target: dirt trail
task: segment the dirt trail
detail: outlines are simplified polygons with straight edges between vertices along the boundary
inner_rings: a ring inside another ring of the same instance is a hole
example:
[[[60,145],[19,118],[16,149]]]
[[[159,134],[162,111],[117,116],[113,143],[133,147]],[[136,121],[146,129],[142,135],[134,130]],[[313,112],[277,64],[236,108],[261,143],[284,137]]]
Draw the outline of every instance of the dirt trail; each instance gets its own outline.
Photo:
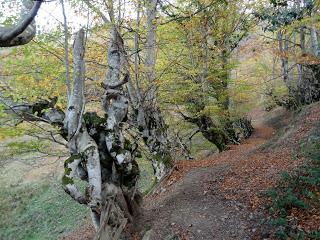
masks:
[[[260,111],[255,113],[255,131],[251,138],[247,140],[242,144],[237,146],[231,146],[230,150],[213,156],[208,159],[195,161],[180,161],[176,163],[176,169],[171,175],[154,194],[146,199],[145,211],[138,224],[150,229],[151,239],[220,239],[267,239],[268,235],[260,231],[263,217],[260,207],[260,199],[257,193],[270,187],[271,182],[275,181],[279,172],[289,167],[292,163],[289,150],[281,148],[271,153],[265,152],[259,147],[273,137],[275,129],[262,122],[263,117]],[[282,112],[278,112],[274,115],[281,115],[285,118]]]

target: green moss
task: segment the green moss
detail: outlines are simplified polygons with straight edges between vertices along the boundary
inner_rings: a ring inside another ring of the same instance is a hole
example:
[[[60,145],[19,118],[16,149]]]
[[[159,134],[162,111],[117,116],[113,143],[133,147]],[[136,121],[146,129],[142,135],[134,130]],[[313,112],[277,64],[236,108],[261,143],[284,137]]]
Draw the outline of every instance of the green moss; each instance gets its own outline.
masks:
[[[62,182],[63,186],[65,186],[69,184],[74,184],[74,183],[73,179],[69,177],[65,174],[62,178]]]
[[[102,118],[98,116],[96,112],[88,112],[83,115],[83,117],[84,119],[87,124],[90,124],[96,127],[103,125],[106,121],[106,118]]]
[[[138,160],[138,163],[140,171],[138,182],[139,191],[143,193],[147,193],[154,185],[155,184],[154,181],[153,168],[151,162],[145,157],[147,156],[141,156],[143,157]]]
[[[22,129],[24,128],[18,126],[16,127],[8,127],[10,126],[2,127],[1,125],[0,130],[0,139],[10,138],[18,136],[23,136],[21,135],[25,134],[25,129]]]
[[[142,158],[142,152],[138,149],[136,152],[136,158]]]
[[[71,155],[68,159],[65,160],[64,165],[65,168],[68,168],[68,165],[73,162],[77,159],[80,159],[82,156],[79,154],[73,154],[75,155]]]
[[[38,151],[45,151],[45,149],[49,148],[49,144],[47,143],[41,142],[37,140],[31,140],[33,141],[15,142],[9,142],[7,146],[12,153],[17,154],[25,153],[29,152]]]
[[[222,129],[216,128],[212,128],[203,133],[204,135],[207,139],[215,144],[217,148],[221,151],[225,150],[226,146],[227,137],[225,133]]]
[[[151,180],[151,182],[147,189],[146,189],[142,192],[144,196],[148,195],[154,188],[157,184],[158,182],[158,181],[157,179],[154,175]]]
[[[131,145],[132,147],[131,142],[129,139],[125,138],[124,143],[124,149],[129,150],[131,150]]]
[[[64,186],[65,186],[69,184],[74,184],[73,178],[69,177],[72,171],[72,170],[73,169],[69,168],[69,164],[82,157],[81,155],[73,155],[71,156],[66,160],[65,159],[64,166],[64,174],[61,180],[62,180],[63,187]]]
[[[162,153],[164,154],[158,153],[153,156],[153,159],[157,161],[158,162],[162,162],[166,165],[164,166],[171,166],[172,164],[172,158],[169,152],[166,153]]]

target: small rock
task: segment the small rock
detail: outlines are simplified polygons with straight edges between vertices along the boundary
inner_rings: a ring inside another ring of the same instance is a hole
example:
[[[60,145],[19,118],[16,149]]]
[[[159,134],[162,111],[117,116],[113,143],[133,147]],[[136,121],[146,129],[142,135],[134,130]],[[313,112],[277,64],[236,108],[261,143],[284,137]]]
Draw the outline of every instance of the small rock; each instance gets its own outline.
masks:
[[[144,235],[142,239],[143,240],[150,240],[153,233],[153,232],[152,228],[151,230],[147,231]]]

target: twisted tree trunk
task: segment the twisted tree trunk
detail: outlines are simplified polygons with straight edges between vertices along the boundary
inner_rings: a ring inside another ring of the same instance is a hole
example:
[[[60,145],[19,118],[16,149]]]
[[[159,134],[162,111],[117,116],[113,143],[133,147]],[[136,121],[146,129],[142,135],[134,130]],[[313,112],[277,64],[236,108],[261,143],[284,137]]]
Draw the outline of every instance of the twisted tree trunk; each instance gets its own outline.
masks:
[[[283,32],[282,34],[281,29],[278,33],[279,50],[281,55],[282,68],[283,74],[283,80],[289,90],[289,94],[293,96],[293,90],[291,81],[289,73],[289,63],[288,59],[289,43],[288,38]]]
[[[99,137],[105,139],[105,145],[101,147],[109,157],[102,160],[102,179],[103,183],[102,198],[103,202],[102,206],[101,223],[96,239],[109,239],[105,237],[110,235],[110,239],[117,239],[118,235],[122,235],[123,230],[127,222],[131,222],[134,216],[139,210],[139,205],[141,201],[141,197],[137,189],[137,182],[139,174],[138,164],[135,160],[137,146],[131,144],[130,141],[124,133],[124,125],[127,120],[129,101],[127,94],[123,87],[130,81],[130,77],[127,62],[127,58],[122,38],[116,26],[112,26],[110,30],[111,39],[109,44],[108,55],[108,63],[109,69],[103,85],[106,91],[102,99],[102,105],[106,113],[106,117],[104,133]]]
[[[101,170],[99,153],[97,144],[94,140],[88,133],[87,129],[83,120],[84,106],[85,108],[84,89],[85,70],[84,59],[84,50],[85,52],[84,41],[85,35],[84,30],[80,30],[77,34],[74,44],[74,83],[73,90],[69,98],[68,107],[66,113],[66,117],[64,121],[64,127],[68,134],[68,144],[72,160],[70,159],[65,163],[64,187],[66,192],[76,199],[80,197],[84,199],[80,192],[73,183],[73,177],[77,175],[77,173],[83,173],[84,169],[82,163],[85,163],[87,178],[89,184],[88,188],[90,197],[86,202],[90,206],[94,224],[97,230],[99,227],[99,215],[101,203]]]
[[[147,23],[146,25],[147,31],[146,54],[145,61],[146,76],[148,83],[146,94],[138,94],[145,96],[139,98],[139,102],[136,108],[137,113],[135,117],[139,131],[141,132],[143,139],[151,154],[151,159],[155,175],[158,181],[169,171],[172,166],[171,145],[167,133],[167,127],[165,123],[160,109],[157,103],[157,92],[155,67],[156,61],[156,26],[155,22],[156,18],[156,14],[157,0],[149,0],[147,3]]]
[[[68,106],[65,112],[55,107],[57,97],[49,101],[43,100],[33,104],[23,104],[10,106],[9,110],[20,116],[23,120],[32,121],[44,121],[58,128],[62,137],[66,140],[71,156],[64,162],[65,171],[62,181],[64,190],[78,203],[86,205],[90,208],[93,222],[97,232],[96,239],[116,239],[125,234],[123,231],[127,223],[132,221],[134,216],[138,213],[142,198],[137,188],[137,182],[139,175],[139,169],[135,157],[137,153],[137,146],[124,134],[127,118],[129,101],[124,87],[130,77],[125,60],[125,53],[122,39],[116,27],[112,27],[110,31],[111,38],[108,53],[108,62],[109,70],[103,84],[105,92],[102,98],[102,105],[106,113],[103,118],[94,112],[85,112],[84,82],[85,76],[84,56],[85,50],[85,33],[81,29],[76,35],[73,54],[74,58],[74,78],[72,91],[68,99]],[[74,178],[79,178],[88,183],[85,192],[80,191],[75,184]]]
[[[310,30],[311,38],[312,49],[314,56],[319,57],[319,47],[318,34],[317,29],[315,25],[312,25]]]
[[[250,137],[253,132],[253,128],[250,120],[246,119],[248,118],[227,119],[226,123],[222,126],[217,126],[212,120],[210,116],[206,116],[204,115],[197,117],[192,118],[187,116],[180,112],[182,116],[185,120],[189,122],[197,125],[199,129],[195,134],[200,131],[204,137],[209,141],[215,145],[218,149],[221,152],[227,149],[227,144],[239,144],[244,139]]]

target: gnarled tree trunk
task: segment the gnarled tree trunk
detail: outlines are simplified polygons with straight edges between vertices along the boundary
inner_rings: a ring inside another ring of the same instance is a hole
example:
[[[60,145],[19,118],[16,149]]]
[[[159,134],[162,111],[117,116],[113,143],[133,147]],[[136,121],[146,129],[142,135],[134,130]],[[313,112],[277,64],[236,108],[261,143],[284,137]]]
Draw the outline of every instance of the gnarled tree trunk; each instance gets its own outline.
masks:
[[[127,137],[124,133],[124,125],[127,120],[129,101],[127,94],[123,87],[129,81],[130,77],[127,64],[126,53],[124,47],[123,40],[116,26],[111,26],[110,33],[111,38],[108,51],[108,63],[109,69],[103,85],[106,91],[102,99],[102,105],[106,112],[106,119],[104,132],[100,138],[104,138],[106,146],[102,146],[108,157],[102,161],[103,170],[102,173],[102,202],[101,226],[98,232],[96,239],[109,239],[105,237],[109,235],[112,239],[120,236],[127,222],[130,222],[139,209],[141,197],[137,189],[137,182],[139,174],[139,170],[138,165],[135,160],[137,146],[132,145]]]
[[[124,87],[130,77],[125,60],[125,53],[122,39],[116,27],[112,27],[110,31],[111,38],[108,53],[108,64],[109,68],[106,78],[102,84],[105,89],[105,93],[102,98],[102,105],[106,113],[103,117],[94,112],[85,112],[85,68],[84,64],[85,34],[81,29],[76,35],[73,54],[74,60],[74,78],[72,91],[68,99],[68,106],[65,112],[55,107],[57,97],[49,101],[44,100],[33,104],[22,104],[10,107],[10,111],[18,114],[23,120],[34,121],[43,121],[59,128],[61,136],[66,140],[71,156],[64,162],[65,171],[62,181],[64,190],[78,203],[87,205],[91,209],[93,223],[97,231],[96,239],[117,239],[124,234],[125,225],[132,221],[134,216],[138,211],[142,199],[137,187],[139,172],[138,164],[135,160],[137,145],[131,144],[131,140],[126,136],[124,127],[127,120],[129,100]],[[74,178],[79,178],[88,183],[85,192],[80,191],[75,184]]]
[[[221,152],[227,149],[227,144],[240,144],[241,141],[251,136],[253,129],[251,121],[246,118],[238,118],[233,120],[229,119],[227,121],[223,126],[218,126],[214,123],[210,117],[205,115],[201,116],[195,118],[189,117],[181,113],[182,117],[187,121],[191,123],[196,124],[199,128],[197,132],[201,132],[204,137],[209,141],[216,145],[219,151]]]
[[[148,82],[147,91],[143,94],[140,93],[139,101],[136,107],[136,115],[135,117],[138,128],[142,135],[144,141],[149,150],[155,176],[159,180],[167,173],[172,166],[171,145],[167,133],[167,127],[162,116],[161,111],[157,103],[157,92],[155,67],[156,61],[156,26],[155,22],[156,18],[156,14],[157,0],[147,0],[147,22],[146,26],[147,30],[146,53],[145,61],[146,77]]]

